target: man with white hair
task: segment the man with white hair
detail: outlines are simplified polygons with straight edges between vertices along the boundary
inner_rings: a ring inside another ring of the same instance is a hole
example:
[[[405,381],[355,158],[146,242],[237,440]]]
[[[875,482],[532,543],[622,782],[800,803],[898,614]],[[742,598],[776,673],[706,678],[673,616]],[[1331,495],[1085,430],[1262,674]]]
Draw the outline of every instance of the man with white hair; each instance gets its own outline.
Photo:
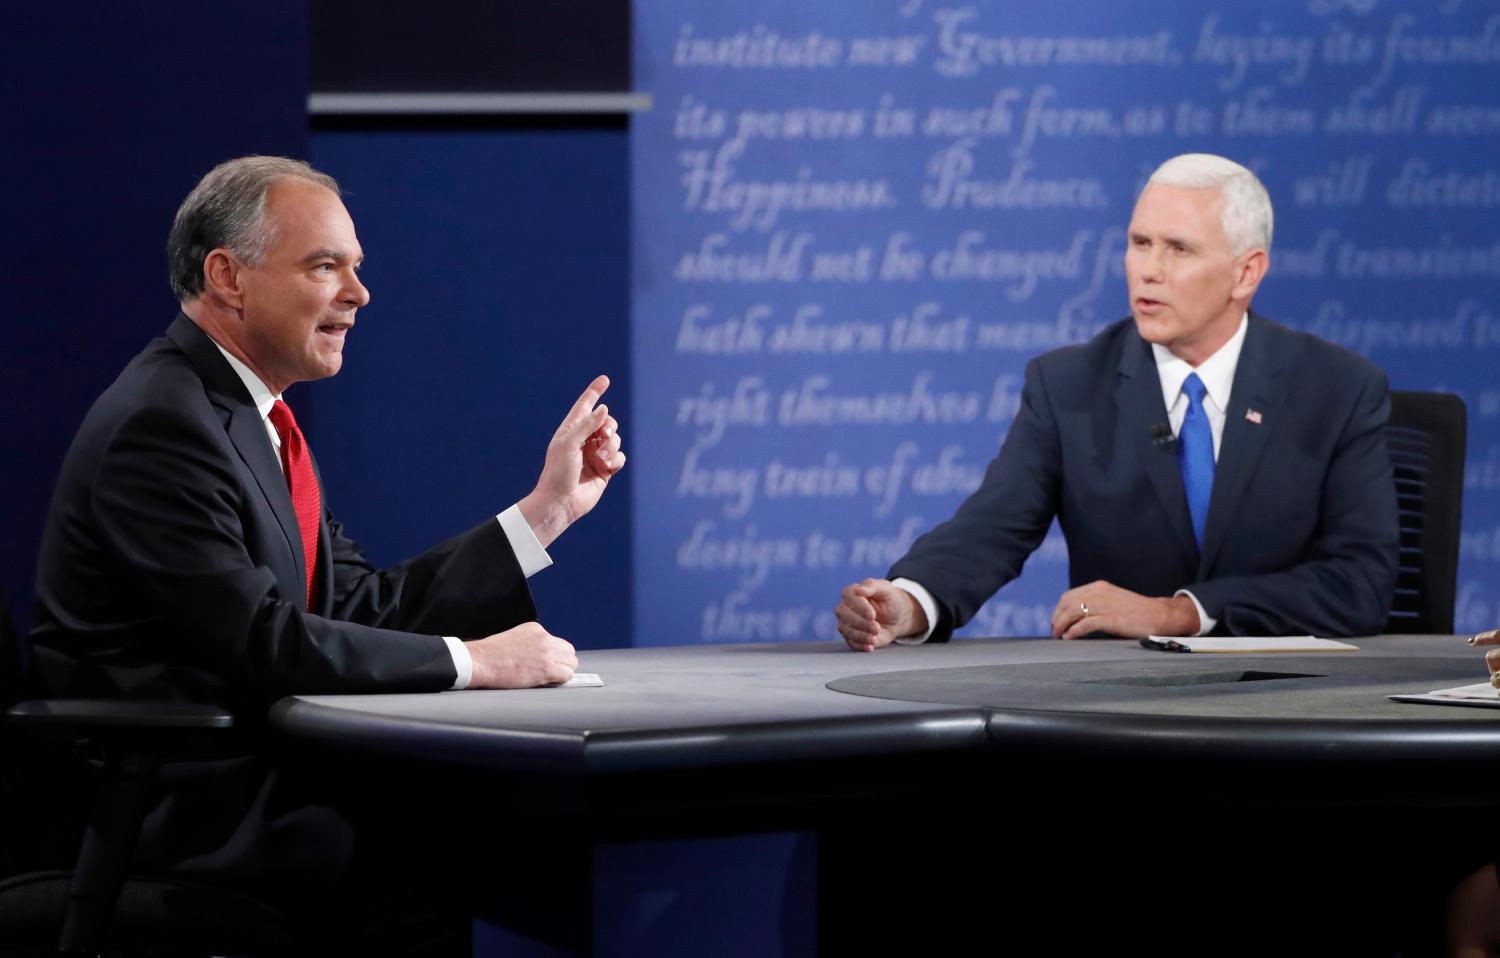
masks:
[[[1020,570],[1056,516],[1068,542],[1071,584],[1051,616],[1053,637],[1237,634],[1362,635],[1381,631],[1394,593],[1398,537],[1394,487],[1384,431],[1390,410],[1386,376],[1367,360],[1311,336],[1286,329],[1250,311],[1250,302],[1268,268],[1273,219],[1269,196],[1251,171],[1223,157],[1186,153],[1157,168],[1133,208],[1125,263],[1132,314],[1084,344],[1059,349],[1029,362],[1021,408],[982,484],[950,520],[918,539],[885,578],[847,585],[835,611],[839,630],[851,648],[869,652],[892,642],[944,641]]]

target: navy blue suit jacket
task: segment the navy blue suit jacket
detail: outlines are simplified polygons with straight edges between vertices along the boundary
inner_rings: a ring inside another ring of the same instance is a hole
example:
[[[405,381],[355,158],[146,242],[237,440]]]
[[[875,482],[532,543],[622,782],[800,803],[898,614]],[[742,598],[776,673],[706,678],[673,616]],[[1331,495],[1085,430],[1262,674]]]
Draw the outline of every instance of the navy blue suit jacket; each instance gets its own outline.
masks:
[[[1252,314],[1231,391],[1201,551],[1193,533],[1174,446],[1152,439],[1168,421],[1152,351],[1127,318],[1085,344],[1055,350],[1029,362],[1020,411],[981,485],[951,519],[918,539],[888,575],[916,580],[932,593],[940,610],[932,640],[944,641],[1015,575],[1057,517],[1067,542],[1072,585],[1102,580],[1147,596],[1168,596],[1185,587],[1196,596],[1221,633],[1345,636],[1378,633],[1387,619],[1396,577],[1398,537],[1394,484],[1384,429],[1390,412],[1387,379],[1377,367],[1351,352]]]

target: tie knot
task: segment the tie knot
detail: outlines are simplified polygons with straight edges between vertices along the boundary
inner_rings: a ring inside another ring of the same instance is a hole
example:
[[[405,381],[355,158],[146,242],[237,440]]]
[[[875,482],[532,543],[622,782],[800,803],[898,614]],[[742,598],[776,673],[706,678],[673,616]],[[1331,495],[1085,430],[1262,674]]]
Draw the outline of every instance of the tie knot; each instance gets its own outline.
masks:
[[[295,418],[289,406],[282,400],[278,399],[274,402],[268,417],[278,433],[284,437],[288,434],[297,431],[297,426]]]
[[[1206,394],[1206,387],[1196,373],[1191,373],[1184,382],[1182,388],[1183,393],[1189,398],[1190,404],[1201,405],[1202,400]]]

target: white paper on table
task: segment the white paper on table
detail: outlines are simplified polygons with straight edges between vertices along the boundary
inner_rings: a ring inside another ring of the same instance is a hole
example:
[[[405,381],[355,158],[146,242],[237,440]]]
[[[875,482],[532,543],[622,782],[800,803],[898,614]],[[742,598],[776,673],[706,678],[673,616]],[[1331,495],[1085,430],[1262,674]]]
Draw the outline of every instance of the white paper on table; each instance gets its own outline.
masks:
[[[588,673],[576,672],[569,680],[557,687],[603,687],[604,683],[601,676],[596,673]]]
[[[1358,647],[1344,642],[1310,636],[1243,637],[1176,637],[1150,636],[1141,644],[1167,651],[1181,651],[1201,653],[1265,653],[1359,651]]]
[[[1448,705],[1500,708],[1500,692],[1488,682],[1433,691],[1432,692],[1394,695],[1388,697],[1396,701]]]

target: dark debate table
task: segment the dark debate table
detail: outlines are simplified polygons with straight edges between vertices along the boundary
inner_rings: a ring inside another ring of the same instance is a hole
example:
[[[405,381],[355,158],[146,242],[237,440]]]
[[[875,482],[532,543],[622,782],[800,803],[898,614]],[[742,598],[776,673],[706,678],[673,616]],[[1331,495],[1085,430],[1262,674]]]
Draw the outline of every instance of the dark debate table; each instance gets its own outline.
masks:
[[[984,814],[941,816],[964,824],[1025,819],[1028,829],[1059,836],[1105,807],[1196,820],[1276,814],[1285,852],[1252,862],[1254,876],[1304,870],[1312,856],[1299,849],[1342,827],[1352,841],[1319,852],[1321,862],[1400,832],[1417,851],[1462,840],[1472,819],[1500,807],[1500,710],[1397,704],[1385,696],[1481,681],[1482,657],[1457,636],[1386,636],[1355,640],[1359,653],[1215,655],[1155,653],[1125,641],[973,640],[857,655],[831,643],[653,648],[584,653],[579,669],[602,674],[606,687],[424,695],[300,696],[277,703],[272,722],[289,740],[343,756],[407,760],[448,769],[463,791],[533,823],[539,814],[564,823],[576,846],[550,852],[549,879],[573,887],[572,903],[591,902],[598,926],[599,848],[613,843],[798,830],[817,834],[821,869],[818,936],[826,953],[860,906],[831,894],[834,855],[869,869],[870,859],[843,855],[856,845],[887,845],[894,809],[927,822],[933,809],[964,811],[982,802]],[[532,902],[488,918],[569,953],[610,952],[611,932],[576,922],[566,934],[535,933],[540,905]],[[1152,857],[1158,822],[1114,823],[1104,836],[1057,853]],[[1152,881],[1218,868],[1217,860],[1204,856],[1151,873]],[[1065,878],[1034,853],[1025,867],[1053,882]],[[1013,843],[997,853],[992,834],[983,854],[1018,861]],[[907,868],[914,843],[897,843],[889,852]],[[784,954],[807,950],[790,933],[781,938]],[[1337,826],[1314,811],[1337,807]],[[507,834],[502,841],[513,850],[527,835]],[[516,906],[517,887],[496,893]],[[931,848],[932,832],[912,840]]]

